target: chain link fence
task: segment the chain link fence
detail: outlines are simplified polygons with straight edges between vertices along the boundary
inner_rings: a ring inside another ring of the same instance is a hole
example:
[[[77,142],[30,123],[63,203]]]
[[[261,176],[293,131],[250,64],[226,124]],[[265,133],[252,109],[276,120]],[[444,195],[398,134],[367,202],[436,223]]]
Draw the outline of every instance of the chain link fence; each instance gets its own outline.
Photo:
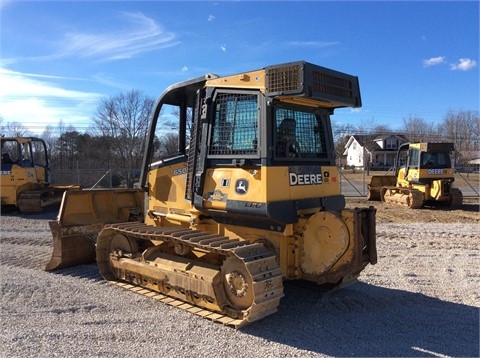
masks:
[[[367,197],[368,186],[373,175],[393,175],[392,171],[370,171],[368,174],[365,170],[345,169],[339,168],[342,194],[348,197]],[[480,190],[479,185],[480,174],[476,173],[464,173],[456,172],[454,176],[455,177],[454,186],[458,188],[462,191],[464,197],[479,197]]]
[[[78,169],[74,170],[52,170],[50,173],[50,182],[53,184],[79,184],[84,188],[127,188],[129,182],[138,185],[140,173],[139,169],[132,170],[120,169]],[[373,175],[392,175],[392,171],[371,171],[368,173],[362,170],[347,169],[339,168],[341,190],[342,188],[342,194],[348,197],[366,197],[367,193],[367,187],[370,182]],[[479,180],[480,174],[476,173],[463,173],[457,172],[455,175],[455,181],[454,185],[462,191],[464,197],[479,197]]]
[[[55,184],[78,184],[85,188],[125,188],[133,186],[138,185],[140,173],[140,170],[136,169],[132,170],[122,169],[76,169],[68,170],[50,170],[50,183]]]

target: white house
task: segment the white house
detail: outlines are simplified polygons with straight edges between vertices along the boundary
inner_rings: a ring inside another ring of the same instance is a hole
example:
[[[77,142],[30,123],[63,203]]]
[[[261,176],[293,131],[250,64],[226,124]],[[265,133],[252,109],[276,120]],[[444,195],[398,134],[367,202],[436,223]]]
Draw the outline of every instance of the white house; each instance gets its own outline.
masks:
[[[409,140],[403,135],[395,134],[382,134],[380,135],[352,135],[349,139],[345,146],[345,150],[343,154],[346,158],[346,165],[358,168],[364,168],[366,163],[372,168],[390,168],[394,163],[398,147]]]

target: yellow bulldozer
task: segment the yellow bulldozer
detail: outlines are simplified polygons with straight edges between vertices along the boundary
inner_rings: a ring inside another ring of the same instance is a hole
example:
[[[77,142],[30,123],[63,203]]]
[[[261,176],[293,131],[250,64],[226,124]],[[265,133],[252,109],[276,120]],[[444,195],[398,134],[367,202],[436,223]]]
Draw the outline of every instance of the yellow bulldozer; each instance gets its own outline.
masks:
[[[152,113],[139,189],[91,190],[70,191],[65,194],[57,219],[50,222],[54,240],[52,257],[45,269],[51,270],[96,260],[101,273],[108,281],[217,322],[238,328],[276,312],[283,293],[283,280],[305,280],[336,287],[354,282],[364,268],[377,262],[376,246],[375,207],[347,209],[340,191],[340,175],[335,165],[334,148],[330,118],[336,108],[361,106],[358,78],[306,62],[298,61],[223,77],[211,74],[169,86],[159,98]],[[162,126],[159,118],[161,114],[169,118],[174,115],[179,117],[177,153],[161,157],[157,143]]]
[[[49,183],[49,164],[46,144],[43,139],[32,137],[7,137],[3,136],[1,139],[1,211],[8,211],[16,210],[22,213],[27,213],[40,212],[46,207],[60,203],[62,198],[63,192],[70,189],[79,189],[80,185],[53,185]]]
[[[456,208],[460,207],[464,199],[461,191],[453,186],[454,178],[450,155],[454,148],[453,143],[445,143],[425,142],[423,143],[404,143],[398,149],[394,167],[393,175],[372,176],[367,195],[367,200],[378,200],[415,209],[421,208],[425,205],[441,205]]]

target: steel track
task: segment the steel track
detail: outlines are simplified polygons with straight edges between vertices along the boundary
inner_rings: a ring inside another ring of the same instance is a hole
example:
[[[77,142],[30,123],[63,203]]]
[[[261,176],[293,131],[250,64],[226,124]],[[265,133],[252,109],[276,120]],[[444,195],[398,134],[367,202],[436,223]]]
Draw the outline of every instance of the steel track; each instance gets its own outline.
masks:
[[[97,261],[101,272],[106,276],[108,281],[131,291],[147,296],[205,318],[230,326],[238,328],[276,312],[283,293],[282,275],[277,263],[275,254],[262,243],[253,243],[237,239],[232,239],[216,234],[183,228],[159,227],[150,226],[145,223],[123,223],[106,225],[104,230],[108,235],[100,235],[97,244]],[[226,258],[233,255],[242,262],[252,279],[253,301],[250,307],[244,310],[235,312],[231,309],[221,312],[211,311],[202,307],[195,306],[193,302],[184,301],[175,297],[169,297],[166,292],[159,292],[137,284],[142,281],[128,282],[118,279],[112,280],[108,279],[111,273],[109,265],[110,255],[110,248],[106,246],[106,240],[102,240],[102,236],[110,237],[119,233],[139,240],[154,240],[173,243],[178,243],[207,252],[214,252]]]

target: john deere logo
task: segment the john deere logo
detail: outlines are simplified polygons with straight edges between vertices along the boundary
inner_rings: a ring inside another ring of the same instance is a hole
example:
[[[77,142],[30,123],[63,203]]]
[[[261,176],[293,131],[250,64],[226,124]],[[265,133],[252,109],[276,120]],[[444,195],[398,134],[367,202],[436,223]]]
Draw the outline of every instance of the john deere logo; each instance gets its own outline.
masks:
[[[235,184],[235,192],[240,195],[245,194],[248,192],[248,187],[249,183],[247,179],[238,179]]]
[[[290,167],[289,174],[289,182],[290,186],[311,185],[319,185],[323,183],[322,172],[320,167],[301,167],[295,166],[297,167]],[[325,170],[324,174],[327,179],[331,174]]]
[[[302,185],[313,185],[322,184],[322,176],[320,173],[314,174],[301,174],[289,172],[290,178],[290,184],[291,186]]]

